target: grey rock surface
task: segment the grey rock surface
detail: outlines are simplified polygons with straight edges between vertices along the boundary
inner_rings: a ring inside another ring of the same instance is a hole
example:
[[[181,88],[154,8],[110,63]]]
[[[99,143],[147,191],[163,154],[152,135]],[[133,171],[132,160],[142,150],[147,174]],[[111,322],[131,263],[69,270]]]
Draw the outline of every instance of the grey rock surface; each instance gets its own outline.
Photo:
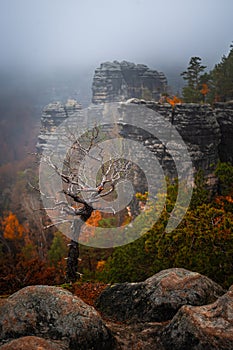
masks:
[[[41,118],[41,125],[40,134],[38,138],[37,148],[40,153],[46,146],[48,138],[55,132],[57,127],[69,117],[74,117],[82,108],[80,104],[74,99],[70,99],[63,105],[60,101],[51,103],[44,107]]]
[[[171,320],[180,308],[184,305],[203,305],[211,303],[224,293],[222,287],[203,275],[180,268],[171,268],[173,269],[164,270],[147,279],[143,282],[137,283],[123,283],[110,286],[103,291],[97,300],[96,306],[106,318],[118,321],[125,321],[130,323],[145,322],[161,322]]]
[[[233,163],[233,101],[225,103],[216,103],[214,107],[215,107],[216,118],[219,124],[221,132],[221,141],[219,147],[219,156],[221,160],[221,161]]]
[[[214,170],[219,160],[233,163],[232,153],[233,145],[233,103],[219,104],[214,108],[208,105],[188,104],[178,104],[174,109],[168,104],[162,104],[150,101],[135,99],[131,99],[124,103],[119,103],[119,110],[122,110],[131,104],[140,104],[160,114],[162,118],[171,123],[177,130],[184,141],[191,158],[195,172],[201,168],[211,188],[216,186],[216,179],[214,175]],[[90,106],[83,115],[80,105],[71,102],[69,107],[57,103],[48,105],[43,112],[41,122],[41,132],[38,141],[37,148],[40,152],[45,149],[49,139],[57,138],[56,129],[68,116],[77,129],[80,119],[87,118],[86,122],[88,126],[88,113],[101,114],[104,106],[100,104]],[[154,153],[162,166],[166,175],[172,178],[178,177],[173,159],[160,140],[147,133],[143,130],[131,126],[122,119],[122,125],[119,125],[119,133],[122,137],[131,139],[144,144],[150,151]],[[151,125],[151,130],[159,130],[163,134],[161,127],[155,119],[147,120],[147,116],[139,114],[134,118],[143,118],[145,125]],[[175,152],[176,145],[173,148]],[[131,124],[133,125],[133,119]]]
[[[105,62],[100,65],[100,67],[95,70],[92,87],[93,96],[91,101],[96,104],[100,103],[124,101],[132,97],[159,100],[161,93],[165,92],[167,87],[167,81],[165,76],[162,72],[158,72],[155,70],[149,69],[146,65],[133,63],[125,61],[120,62],[116,61],[112,62]]]
[[[214,176],[213,171],[219,160],[221,160],[219,150],[221,143],[222,135],[222,131],[217,119],[215,111],[210,105],[203,105],[191,103],[189,104],[177,104],[174,109],[169,105],[166,104],[162,105],[154,102],[150,102],[145,105],[160,114],[166,119],[169,120],[172,125],[174,125],[184,141],[191,157],[193,165],[196,170],[202,169],[205,175],[210,182]]]
[[[20,337],[29,336],[36,336],[53,340],[62,340],[69,349],[99,349],[112,349],[115,342],[109,330],[104,324],[100,316],[94,308],[86,304],[80,299],[69,292],[57,287],[45,286],[31,286],[22,289],[9,297],[7,301],[1,308],[0,321],[0,338],[3,343]]]
[[[228,350],[233,349],[233,291],[231,290],[221,297],[215,302],[209,305],[196,307],[192,306],[184,306],[180,309],[171,322],[162,332],[161,339],[165,349],[181,350],[185,349],[200,350]]]

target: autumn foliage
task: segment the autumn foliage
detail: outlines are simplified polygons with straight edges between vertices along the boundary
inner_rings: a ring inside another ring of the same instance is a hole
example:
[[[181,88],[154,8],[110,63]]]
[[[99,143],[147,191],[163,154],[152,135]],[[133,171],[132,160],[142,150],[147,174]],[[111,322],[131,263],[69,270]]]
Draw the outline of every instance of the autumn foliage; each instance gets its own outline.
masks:
[[[169,104],[174,108],[176,104],[182,103],[182,100],[176,96],[175,96],[172,98],[167,97],[166,99]]]
[[[208,85],[205,83],[202,84],[201,94],[205,96],[209,91]]]
[[[202,273],[227,287],[233,283],[233,267],[232,263],[233,247],[233,168],[230,164],[220,163],[215,172],[218,179],[218,193],[211,197],[206,187],[204,177],[197,173],[196,184],[191,203],[187,213],[178,227],[172,233],[166,233],[165,228],[176,199],[178,182],[168,183],[168,193],[165,206],[158,221],[139,239],[130,244],[113,249],[99,249],[80,245],[80,254],[79,271],[82,275],[82,281],[74,285],[75,292],[90,303],[102,288],[101,284],[96,290],[94,282],[103,282],[103,287],[106,283],[142,280],[163,269],[173,267],[182,267]],[[2,293],[9,294],[27,285],[40,284],[58,285],[64,283],[68,240],[62,233],[54,231],[46,231],[47,246],[41,246],[40,236],[46,234],[40,231],[37,236],[30,226],[13,212],[9,211],[4,214],[0,221],[1,234],[0,251],[0,288]],[[114,223],[110,217],[105,217],[100,211],[96,211],[89,219],[86,226],[88,227],[87,238],[95,234],[95,227],[109,228]],[[136,195],[140,207],[146,212],[151,210],[150,206],[145,204],[148,197],[148,193]],[[126,215],[121,218],[121,223],[129,223],[130,217]]]
[[[139,239],[128,245],[116,248],[113,254],[106,262],[102,271],[103,281],[110,282],[133,282],[143,280],[163,269],[174,267],[182,267],[190,270],[200,272],[226,287],[230,286],[233,282],[233,266],[232,262],[233,248],[233,166],[223,163],[218,165],[216,172],[222,193],[211,197],[205,186],[205,179],[199,173],[196,179],[197,188],[195,188],[190,206],[185,216],[179,226],[170,233],[165,233],[165,228],[168,221],[171,210],[175,204],[178,183],[168,184],[168,193],[164,209],[159,219],[150,230]]]
[[[26,234],[26,229],[20,224],[16,216],[16,215],[11,212],[6,216],[6,217],[1,220],[1,224],[4,238],[10,240],[15,240],[22,239],[24,234],[25,232]]]

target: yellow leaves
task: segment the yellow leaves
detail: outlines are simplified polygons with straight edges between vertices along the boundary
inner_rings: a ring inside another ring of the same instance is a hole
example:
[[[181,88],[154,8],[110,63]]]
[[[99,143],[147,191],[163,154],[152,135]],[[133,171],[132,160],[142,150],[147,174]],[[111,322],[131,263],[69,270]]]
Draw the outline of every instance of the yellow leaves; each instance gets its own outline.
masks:
[[[5,217],[5,218],[1,220],[1,224],[4,238],[11,240],[19,239],[23,238],[23,236],[26,231],[24,227],[19,222],[16,216],[16,215],[11,212]]]
[[[145,194],[140,193],[136,193],[136,195],[135,195],[137,199],[139,199],[141,201],[147,201],[148,197],[148,192],[143,193]]]
[[[98,271],[103,271],[104,267],[106,263],[106,261],[105,260],[101,260],[97,262],[96,269]]]

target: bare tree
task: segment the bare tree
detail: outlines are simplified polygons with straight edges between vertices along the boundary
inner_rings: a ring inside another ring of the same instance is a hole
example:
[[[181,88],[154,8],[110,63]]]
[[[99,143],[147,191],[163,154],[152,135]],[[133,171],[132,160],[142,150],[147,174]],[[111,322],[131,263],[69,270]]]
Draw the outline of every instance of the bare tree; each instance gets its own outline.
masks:
[[[56,193],[52,192],[50,197],[47,190],[44,194],[42,189],[40,189],[41,195],[49,199],[50,207],[45,209],[54,213],[53,222],[45,227],[48,228],[55,225],[70,222],[71,238],[67,260],[66,282],[75,282],[78,277],[79,239],[83,224],[85,224],[95,210],[102,210],[103,198],[110,200],[116,196],[114,193],[118,184],[127,178],[129,179],[131,170],[130,162],[126,160],[118,155],[110,154],[106,157],[106,145],[102,143],[103,139],[103,134],[99,128],[95,127],[92,131],[87,132],[78,139],[74,135],[71,130],[66,131],[66,139],[68,136],[71,146],[66,153],[65,159],[55,159],[53,147],[41,155],[41,162],[52,170],[48,176],[57,175],[62,183],[62,188]],[[110,212],[115,213],[114,206],[105,207]],[[82,166],[85,159],[85,164],[88,164],[88,169]],[[62,201],[59,196],[63,196]],[[97,173],[93,175],[92,171]]]

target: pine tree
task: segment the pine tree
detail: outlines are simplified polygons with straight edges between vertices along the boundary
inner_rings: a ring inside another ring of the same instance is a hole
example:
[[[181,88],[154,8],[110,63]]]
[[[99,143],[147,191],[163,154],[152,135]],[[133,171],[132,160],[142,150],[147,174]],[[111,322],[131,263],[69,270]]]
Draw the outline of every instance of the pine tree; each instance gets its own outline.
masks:
[[[233,49],[233,45],[230,46],[231,49],[228,55],[228,56],[223,55],[221,62],[218,64],[216,64],[210,75],[211,79],[212,87],[212,100],[224,102],[228,101],[233,99]]]

